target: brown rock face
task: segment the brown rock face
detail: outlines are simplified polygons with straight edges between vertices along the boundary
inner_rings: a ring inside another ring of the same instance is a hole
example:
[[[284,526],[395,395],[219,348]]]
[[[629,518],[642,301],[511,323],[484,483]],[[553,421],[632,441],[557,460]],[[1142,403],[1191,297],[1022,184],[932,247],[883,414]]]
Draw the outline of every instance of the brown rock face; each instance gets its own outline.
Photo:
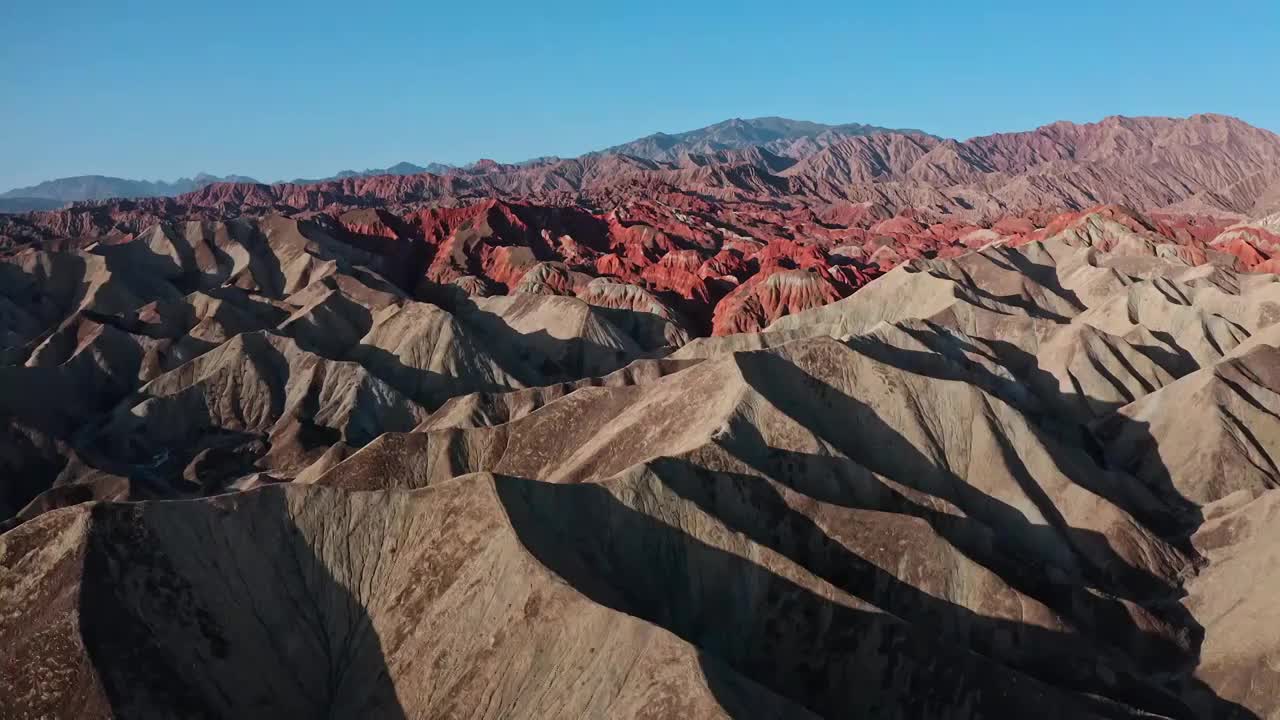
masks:
[[[1224,117],[1182,121],[1116,119],[957,143],[914,134],[836,134],[810,144],[771,139],[764,148],[687,148],[676,158],[607,155],[519,167],[488,163],[442,175],[354,178],[306,186],[214,185],[188,198],[94,204],[1,219],[0,224],[0,717],[1178,718],[1280,718],[1280,616],[1270,571],[1280,560],[1280,282],[1272,273],[1280,240],[1274,216],[1229,217],[1261,195],[1271,139]],[[1077,202],[1076,192],[1108,200],[1157,199],[1139,209]],[[747,130],[727,125],[709,144]]]

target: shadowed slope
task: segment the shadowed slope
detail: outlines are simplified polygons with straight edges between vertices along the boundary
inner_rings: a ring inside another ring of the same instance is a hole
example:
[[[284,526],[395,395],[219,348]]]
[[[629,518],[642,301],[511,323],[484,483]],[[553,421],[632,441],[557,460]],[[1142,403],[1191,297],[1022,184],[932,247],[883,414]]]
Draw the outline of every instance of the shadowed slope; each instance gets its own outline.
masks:
[[[1260,718],[1276,713],[1266,570],[1275,553],[1275,358],[1280,287],[1270,275],[1247,275],[1115,208],[1069,216],[956,259],[914,257],[845,300],[776,318],[792,301],[748,280],[768,332],[684,342],[667,294],[617,291],[539,255],[555,244],[629,272],[627,251],[540,232],[528,209],[490,204],[480,209],[430,213],[461,251],[453,260],[499,272],[513,295],[471,298],[443,289],[432,305],[385,281],[356,254],[394,246],[392,216],[347,216],[367,244],[334,250],[330,221],[245,221],[254,232],[224,247],[255,248],[271,271],[198,259],[205,232],[162,230],[114,245],[111,273],[92,290],[49,282],[48,303],[10,292],[14,364],[1,368],[4,468],[34,469],[0,496],[16,513],[0,526],[0,642],[18,651],[0,660],[0,686],[27,714],[570,717],[1072,717]],[[738,282],[734,262],[777,263],[766,278],[806,278],[832,256],[740,238],[712,267],[664,234],[636,229],[670,293]],[[2,270],[28,290],[55,276],[51,263],[98,263],[82,252],[42,251]],[[910,217],[883,218],[877,232],[927,232]],[[71,399],[95,383],[108,390],[85,408]],[[497,243],[501,228],[527,236],[529,247]],[[935,154],[931,172],[960,172],[957,163]],[[51,403],[24,386],[45,378]],[[477,166],[456,179],[501,172]]]

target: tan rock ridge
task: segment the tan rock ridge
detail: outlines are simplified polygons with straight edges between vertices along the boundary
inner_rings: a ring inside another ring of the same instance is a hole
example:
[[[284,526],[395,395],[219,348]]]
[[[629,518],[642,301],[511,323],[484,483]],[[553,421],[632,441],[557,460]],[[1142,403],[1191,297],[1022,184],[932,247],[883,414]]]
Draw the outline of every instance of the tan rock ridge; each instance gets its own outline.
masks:
[[[1270,270],[1274,217],[1157,213],[1097,202],[1197,192],[1195,203],[1241,206],[1256,196],[1271,140],[1230,118],[1186,120],[1120,119],[963,142],[885,132],[764,148],[686,148],[673,160],[611,155],[510,167],[493,162],[440,175],[345,179],[313,186],[209,187],[195,199],[94,204],[0,220],[0,496],[0,717],[521,717],[1280,718],[1274,574],[1280,514],[1280,280]],[[1055,182],[1083,188],[1082,166],[1113,183],[1115,194],[1061,204]],[[1057,198],[1058,207],[1013,211],[1018,194]],[[1233,163],[1200,162],[1228,150]]]

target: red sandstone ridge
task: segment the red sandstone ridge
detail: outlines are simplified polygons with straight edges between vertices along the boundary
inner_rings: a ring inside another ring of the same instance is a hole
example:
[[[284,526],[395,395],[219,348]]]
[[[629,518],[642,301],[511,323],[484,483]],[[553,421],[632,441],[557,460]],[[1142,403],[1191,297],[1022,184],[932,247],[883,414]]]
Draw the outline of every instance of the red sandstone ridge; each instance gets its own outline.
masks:
[[[1219,256],[1234,257],[1242,269],[1269,269],[1277,247],[1273,218],[1245,224],[1204,216],[1146,215],[1114,204],[1065,213],[1037,212],[1021,216],[1004,215],[991,222],[935,218],[927,211],[909,210],[888,218],[868,207],[854,213],[846,203],[833,213],[817,213],[803,206],[786,207],[749,200],[713,202],[694,198],[679,210],[665,200],[632,199],[605,213],[574,206],[551,206],[487,199],[460,206],[401,209],[334,206],[323,212],[295,212],[296,218],[376,258],[375,268],[396,285],[423,298],[440,298],[434,287],[449,286],[477,296],[522,292],[574,295],[595,277],[607,277],[639,287],[676,312],[689,332],[722,334],[762,329],[782,316],[847,296],[876,275],[913,260],[952,257],[993,245],[1019,245],[1069,233],[1088,235],[1100,248],[1157,244],[1197,265]],[[226,209],[191,207],[166,200],[88,205],[0,220],[0,234],[8,244],[55,248],[126,242],[158,224],[192,222],[207,226]],[[766,281],[775,273],[789,270],[811,271],[807,281]]]
[[[607,212],[635,199],[662,200],[669,208],[694,209],[704,203],[749,200],[813,208],[837,224],[862,224],[861,213],[883,220],[909,208],[933,222],[948,218],[985,222],[1047,210],[1078,210],[1105,202],[1179,216],[1260,216],[1280,210],[1280,136],[1223,115],[1199,115],[1184,119],[1109,117],[1095,124],[1056,123],[1025,132],[990,135],[959,142],[922,134],[885,131],[828,135],[821,143],[791,145],[787,160],[762,147],[738,146],[723,151],[683,152],[669,158],[659,151],[650,158],[604,152],[571,159],[550,159],[514,166],[485,161],[443,174],[363,176],[302,185],[288,183],[273,185],[216,183],[173,200],[182,207],[245,211],[278,208],[316,211],[357,206],[413,207],[458,205],[489,197],[547,205],[580,205]],[[164,203],[143,201],[138,208],[153,213]]]
[[[1212,239],[1210,245],[1213,249],[1232,254],[1238,258],[1244,267],[1264,272],[1275,272],[1280,260],[1280,212],[1256,221],[1240,223],[1226,228]]]
[[[842,295],[834,284],[817,271],[800,269],[778,270],[768,274],[755,276],[732,291],[716,307],[713,322],[713,335],[760,331],[779,318],[792,313],[818,307],[839,299]]]
[[[775,270],[811,269],[842,298],[874,275],[915,260],[952,257],[995,244],[1029,243],[1071,230],[1086,216],[1108,221],[1091,232],[1145,235],[1198,263],[1213,253],[1234,256],[1245,269],[1273,267],[1274,231],[1249,224],[1280,197],[1280,137],[1228,117],[1205,115],[1186,119],[1112,118],[1089,124],[1057,123],[1028,132],[1001,134],[960,142],[914,133],[847,130],[812,145],[787,140],[786,148],[738,145],[764,126],[786,134],[790,125],[727,124],[697,142],[726,142],[733,146],[684,149],[672,157],[610,153],[509,165],[486,161],[440,174],[352,177],[309,184],[216,183],[180,197],[81,203],[59,211],[0,217],[0,246],[75,247],[91,241],[120,243],[159,223],[283,215],[309,221],[378,258],[380,269],[394,284],[428,298],[436,286],[457,286],[479,294],[516,292],[530,268],[558,262],[564,270],[522,285],[525,292],[575,293],[587,278],[608,277],[636,285],[679,312],[695,333],[711,332],[714,314],[721,330],[752,327],[830,295],[827,290],[801,293],[796,301],[748,299]]]

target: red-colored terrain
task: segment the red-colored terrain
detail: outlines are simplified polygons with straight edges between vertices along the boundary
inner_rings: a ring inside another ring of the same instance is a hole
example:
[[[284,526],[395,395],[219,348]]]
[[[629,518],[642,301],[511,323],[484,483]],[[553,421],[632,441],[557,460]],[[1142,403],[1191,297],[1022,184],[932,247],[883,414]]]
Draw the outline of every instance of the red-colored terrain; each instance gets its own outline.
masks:
[[[721,150],[709,139],[751,129],[729,122],[694,141],[634,142],[616,152],[506,166],[488,159],[444,174],[358,176],[305,185],[217,183],[178,197],[76,203],[62,210],[0,217],[0,246],[78,247],[90,242],[121,243],[158,224],[283,214],[318,226],[325,232],[382,258],[379,270],[402,289],[422,298],[440,298],[441,285],[479,296],[520,292],[580,295],[593,277],[610,277],[643,290],[629,296],[674,318],[694,335],[757,331],[782,316],[846,297],[868,280],[912,258],[950,257],[997,243],[1016,244],[1052,236],[1099,208],[1104,215],[1178,245],[1201,263],[1209,250],[1234,254],[1241,269],[1276,269],[1276,221],[1249,222],[1280,209],[1280,137],[1232,118],[1202,114],[1186,119],[1112,117],[1095,124],[1056,123],[1030,131],[951,141],[919,133],[865,130],[866,134],[822,135],[820,143],[798,140]]]
[[[847,296],[871,278],[913,258],[953,256],[995,243],[1018,243],[1053,235],[1100,205],[1136,208],[1144,214],[1108,209],[1131,227],[1160,235],[1198,257],[1209,248],[1237,256],[1242,269],[1272,268],[1277,244],[1274,223],[1247,223],[1280,208],[1280,137],[1230,118],[1205,115],[1183,120],[1112,118],[1090,125],[1057,123],[1028,132],[988,136],[961,143],[920,134],[880,133],[826,138],[822,147],[792,143],[779,147],[800,157],[783,157],[761,147],[704,153],[684,152],[673,162],[612,153],[512,166],[485,161],[446,173],[357,177],[305,185],[215,184],[180,197],[94,202],[0,220],[0,241],[10,246],[125,242],[155,224],[283,214],[321,225],[325,231],[384,258],[386,276],[407,291],[429,298],[443,284],[477,295],[524,292],[578,295],[593,277],[610,277],[643,289],[645,298],[670,310],[695,334],[755,331],[784,315]]]

